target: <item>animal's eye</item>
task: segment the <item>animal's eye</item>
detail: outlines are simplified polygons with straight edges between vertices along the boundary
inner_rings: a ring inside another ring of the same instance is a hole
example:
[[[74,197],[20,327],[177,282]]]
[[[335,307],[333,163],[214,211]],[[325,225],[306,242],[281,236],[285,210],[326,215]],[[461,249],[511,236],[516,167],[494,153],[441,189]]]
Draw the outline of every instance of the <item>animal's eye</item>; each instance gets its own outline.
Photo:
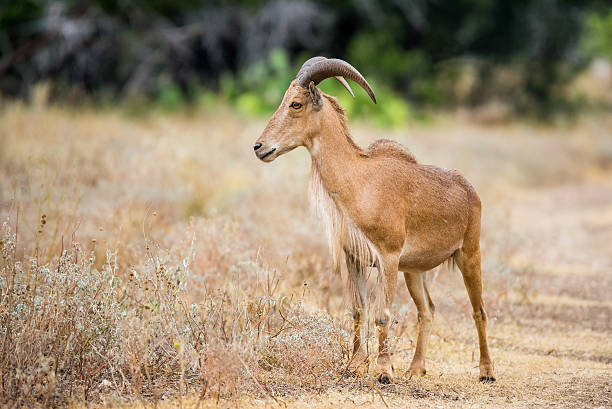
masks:
[[[302,104],[297,102],[293,102],[290,106],[291,108],[296,109],[296,110],[301,108],[302,106]]]

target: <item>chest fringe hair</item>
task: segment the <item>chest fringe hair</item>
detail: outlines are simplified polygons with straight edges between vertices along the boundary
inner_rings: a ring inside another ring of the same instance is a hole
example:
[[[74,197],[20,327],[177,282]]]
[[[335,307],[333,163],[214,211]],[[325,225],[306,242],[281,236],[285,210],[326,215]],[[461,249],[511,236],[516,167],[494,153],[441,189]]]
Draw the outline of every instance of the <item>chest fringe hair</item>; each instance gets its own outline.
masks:
[[[347,249],[359,262],[361,269],[360,273],[364,274],[367,267],[374,265],[378,267],[379,272],[382,268],[382,259],[379,252],[373,244],[354,223],[344,210],[338,207],[323,184],[319,171],[313,163],[311,170],[310,187],[310,196],[311,204],[319,217],[323,220],[333,261],[333,272],[340,275],[343,255],[343,250]]]

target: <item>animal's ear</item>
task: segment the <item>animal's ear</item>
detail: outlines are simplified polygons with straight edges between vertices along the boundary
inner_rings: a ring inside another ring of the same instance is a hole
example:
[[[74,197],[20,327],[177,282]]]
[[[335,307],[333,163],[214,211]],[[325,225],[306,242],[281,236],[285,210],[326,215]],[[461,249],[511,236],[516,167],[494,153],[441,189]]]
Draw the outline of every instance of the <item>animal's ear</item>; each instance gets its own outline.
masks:
[[[322,97],[320,92],[313,81],[310,81],[309,86],[309,91],[311,98],[313,102],[313,107],[317,110],[321,108],[322,104]]]

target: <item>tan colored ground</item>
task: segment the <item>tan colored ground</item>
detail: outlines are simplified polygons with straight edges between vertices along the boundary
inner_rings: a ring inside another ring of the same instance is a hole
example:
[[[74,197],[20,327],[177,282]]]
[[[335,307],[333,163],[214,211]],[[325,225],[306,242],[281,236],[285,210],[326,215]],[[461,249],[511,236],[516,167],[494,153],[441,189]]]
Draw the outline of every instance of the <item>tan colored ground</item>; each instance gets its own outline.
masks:
[[[529,245],[519,247],[514,258],[517,266],[529,264],[516,280],[519,288],[522,280],[534,287],[527,299],[513,292],[510,316],[493,313],[489,328],[491,351],[495,360],[497,380],[493,385],[476,383],[478,373],[477,346],[466,303],[462,308],[465,314],[457,314],[442,307],[429,348],[428,374],[422,379],[408,379],[402,374],[407,370],[412,354],[411,344],[403,341],[395,358],[400,377],[393,386],[363,385],[340,381],[338,387],[315,395],[311,394],[289,399],[279,398],[280,405],[269,400],[239,403],[239,407],[260,407],[264,402],[272,407],[305,408],[353,407],[358,408],[404,407],[427,408],[471,408],[494,407],[529,408],[553,407],[576,408],[612,408],[612,218],[612,178],[578,185],[572,184],[521,193],[513,210],[513,221],[523,227],[521,234],[531,239]],[[434,287],[434,300],[443,300],[448,289]],[[453,283],[452,289],[461,292],[460,283]]]
[[[335,385],[318,388],[319,380],[277,389],[275,398],[263,390],[229,400],[176,398],[172,391],[157,407],[236,407],[339,408],[422,407],[426,408],[541,407],[587,408],[612,407],[612,120],[605,118],[586,119],[571,127],[541,127],[523,124],[489,127],[476,125],[463,118],[445,117],[430,125],[417,125],[391,132],[353,124],[356,139],[363,144],[382,136],[394,138],[406,144],[422,162],[457,168],[471,180],[482,196],[484,212],[483,239],[485,298],[488,307],[490,344],[498,382],[491,384],[477,383],[477,345],[467,297],[458,271],[441,270],[432,280],[431,291],[438,310],[428,352],[427,375],[417,380],[404,377],[413,352],[415,309],[403,284],[397,295],[395,335],[406,329],[394,348],[397,380],[392,386],[374,385],[369,377],[352,380],[338,378]],[[239,250],[280,272],[280,294],[301,295],[309,310],[325,310],[349,323],[340,280],[331,276],[321,227],[308,211],[306,188],[309,161],[305,151],[295,151],[266,166],[255,159],[250,147],[265,123],[260,120],[245,120],[228,113],[133,119],[114,113],[103,114],[13,106],[0,115],[0,162],[6,165],[0,177],[0,216],[9,215],[15,194],[21,202],[23,229],[35,229],[40,201],[48,204],[50,218],[71,215],[55,209],[53,203],[68,209],[72,192],[78,192],[79,239],[105,245],[118,250],[119,257],[130,262],[139,258],[144,220],[156,212],[150,233],[162,243],[172,245],[188,227],[190,217],[210,222],[227,217],[239,223],[249,234],[236,239]],[[224,248],[226,241],[222,241],[196,265],[202,277],[226,267]],[[94,405],[120,405],[111,392],[95,401]],[[212,230],[203,235],[205,241],[215,242],[224,233]],[[136,398],[132,404],[120,403],[125,407],[153,406]],[[15,188],[21,183],[31,187],[21,190]]]

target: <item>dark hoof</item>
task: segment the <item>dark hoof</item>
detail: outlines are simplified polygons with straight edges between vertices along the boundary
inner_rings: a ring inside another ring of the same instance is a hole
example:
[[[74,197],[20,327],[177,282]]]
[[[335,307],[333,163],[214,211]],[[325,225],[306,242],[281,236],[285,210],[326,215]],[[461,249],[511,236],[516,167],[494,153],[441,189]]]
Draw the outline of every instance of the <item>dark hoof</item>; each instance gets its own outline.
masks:
[[[493,383],[495,382],[495,378],[492,376],[482,376],[479,378],[480,382],[487,383]]]
[[[378,378],[378,382],[381,384],[387,385],[391,384],[391,378],[389,375],[385,374],[381,374]]]

